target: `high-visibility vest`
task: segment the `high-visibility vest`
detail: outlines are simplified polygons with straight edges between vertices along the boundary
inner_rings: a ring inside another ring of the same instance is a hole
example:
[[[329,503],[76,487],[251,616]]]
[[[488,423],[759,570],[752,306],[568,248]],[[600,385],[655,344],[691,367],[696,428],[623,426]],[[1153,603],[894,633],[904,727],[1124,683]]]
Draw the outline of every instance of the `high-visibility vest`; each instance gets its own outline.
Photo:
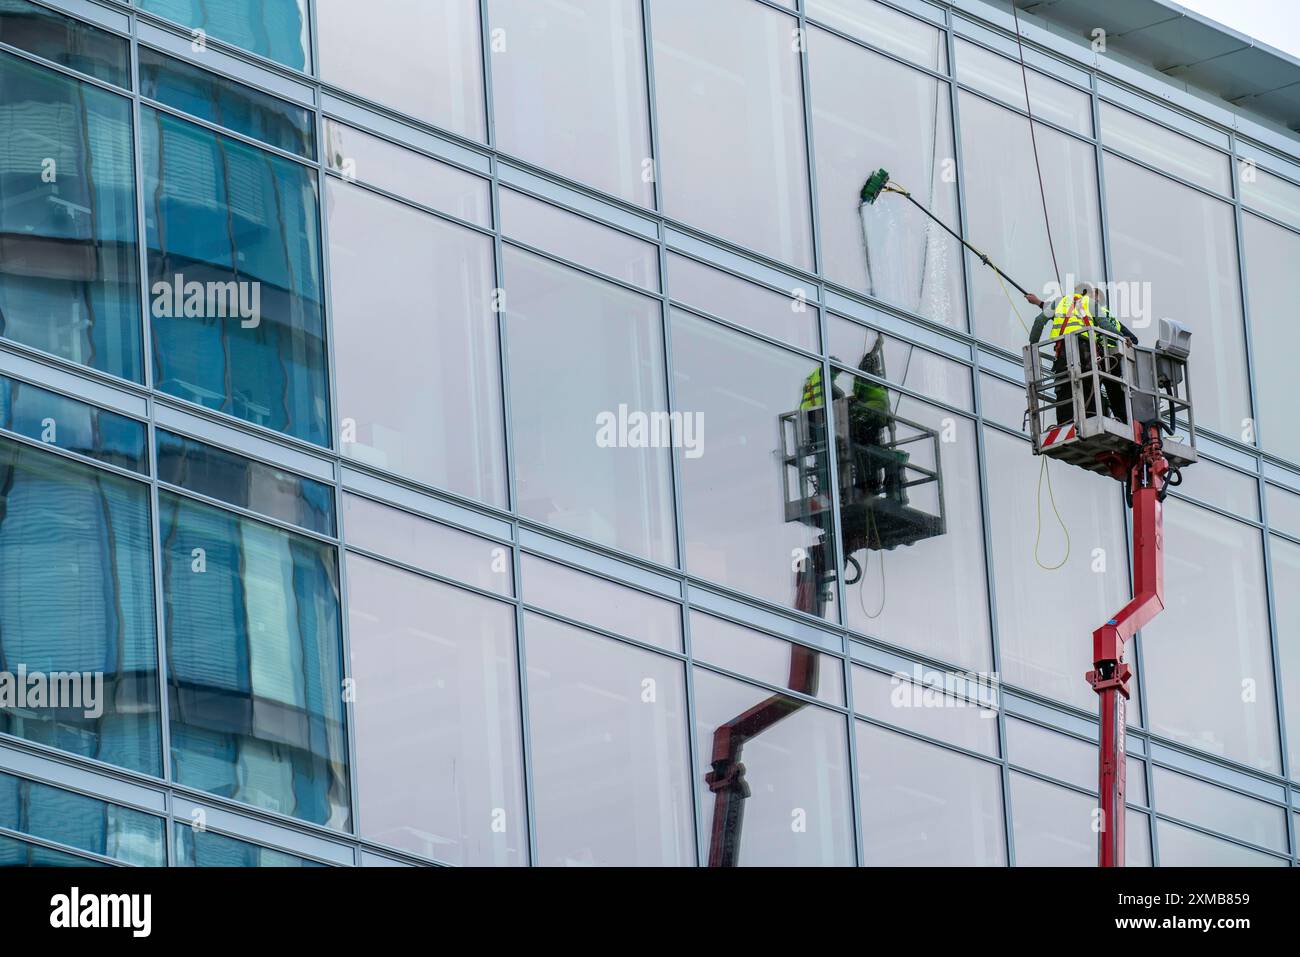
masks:
[[[857,376],[854,383],[854,396],[857,401],[864,404],[868,407],[880,411],[889,412],[889,395],[886,387],[862,376]]]
[[[1083,330],[1083,336],[1089,336],[1087,329],[1093,325],[1088,294],[1074,294],[1069,296],[1064,296],[1056,303],[1055,318],[1050,331],[1049,338],[1054,339]]]
[[[799,409],[803,411],[824,407],[824,392],[822,382],[822,370],[819,365],[805,380],[801,401]]]

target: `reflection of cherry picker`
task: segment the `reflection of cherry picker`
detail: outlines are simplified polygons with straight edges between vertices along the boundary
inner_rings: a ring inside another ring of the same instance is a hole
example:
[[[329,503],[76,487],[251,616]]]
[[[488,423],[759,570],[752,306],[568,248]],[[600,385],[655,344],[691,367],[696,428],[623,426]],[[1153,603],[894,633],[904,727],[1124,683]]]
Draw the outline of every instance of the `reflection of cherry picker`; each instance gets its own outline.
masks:
[[[944,522],[937,433],[891,413],[886,387],[864,374],[850,396],[832,387],[830,420],[824,401],[780,415],[785,520],[809,526],[818,537],[796,564],[795,608],[821,619],[834,585],[833,507],[830,495],[830,443],[834,441],[845,565],[858,565],[851,556],[859,550],[887,550],[944,533]],[[777,692],[721,726],[714,732],[710,771],[705,779],[714,797],[709,866],[736,866],[739,862],[744,803],[750,794],[741,757],[745,743],[806,706],[805,700]],[[793,642],[787,688],[812,698],[818,690],[818,652]],[[939,504],[938,516],[909,505],[908,488],[933,484]],[[859,370],[884,377],[883,339],[863,357]],[[932,446],[933,469],[914,464],[908,450],[920,442]]]

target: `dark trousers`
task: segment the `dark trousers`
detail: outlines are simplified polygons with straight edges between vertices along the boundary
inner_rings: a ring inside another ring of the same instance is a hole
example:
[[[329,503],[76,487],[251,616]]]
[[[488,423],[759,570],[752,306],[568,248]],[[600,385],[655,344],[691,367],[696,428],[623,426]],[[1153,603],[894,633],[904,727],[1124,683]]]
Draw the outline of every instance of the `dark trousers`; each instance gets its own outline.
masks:
[[[1081,381],[1081,396],[1084,418],[1103,414],[1127,423],[1124,388],[1121,382],[1107,379],[1101,379],[1103,401],[1099,409],[1095,400],[1093,379],[1087,375],[1092,369],[1092,354],[1084,343],[1080,343],[1081,367],[1086,376]],[[1074,420],[1074,408],[1071,400],[1073,390],[1068,382],[1062,382],[1056,389],[1056,421],[1058,425]],[[1100,372],[1120,376],[1122,359],[1119,355],[1111,352],[1103,352],[1099,357]],[[1058,346],[1058,351],[1052,366],[1053,375],[1057,377],[1065,376],[1067,365],[1063,349]]]

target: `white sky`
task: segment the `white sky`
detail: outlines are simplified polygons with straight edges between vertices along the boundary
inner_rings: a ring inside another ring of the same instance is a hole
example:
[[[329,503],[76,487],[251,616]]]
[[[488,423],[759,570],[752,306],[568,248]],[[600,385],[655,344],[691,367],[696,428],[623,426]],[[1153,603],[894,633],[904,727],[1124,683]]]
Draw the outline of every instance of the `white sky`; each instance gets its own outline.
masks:
[[[1300,59],[1300,3],[1295,0],[1173,0],[1182,6],[1292,55]]]

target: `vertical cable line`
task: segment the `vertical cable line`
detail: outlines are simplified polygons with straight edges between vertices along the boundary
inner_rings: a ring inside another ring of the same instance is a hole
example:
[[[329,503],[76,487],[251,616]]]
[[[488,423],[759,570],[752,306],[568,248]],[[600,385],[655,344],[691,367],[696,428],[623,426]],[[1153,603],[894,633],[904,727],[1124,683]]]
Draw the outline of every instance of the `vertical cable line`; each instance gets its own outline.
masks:
[[[1027,83],[1027,71],[1025,63],[1018,13],[1015,0],[1010,0],[1014,21],[1019,63],[1022,75],[1022,85],[1024,90],[1031,142],[1036,170],[1048,242],[1058,287],[1061,285],[1061,275],[1054,247],[1037,144],[1031,103]]]

